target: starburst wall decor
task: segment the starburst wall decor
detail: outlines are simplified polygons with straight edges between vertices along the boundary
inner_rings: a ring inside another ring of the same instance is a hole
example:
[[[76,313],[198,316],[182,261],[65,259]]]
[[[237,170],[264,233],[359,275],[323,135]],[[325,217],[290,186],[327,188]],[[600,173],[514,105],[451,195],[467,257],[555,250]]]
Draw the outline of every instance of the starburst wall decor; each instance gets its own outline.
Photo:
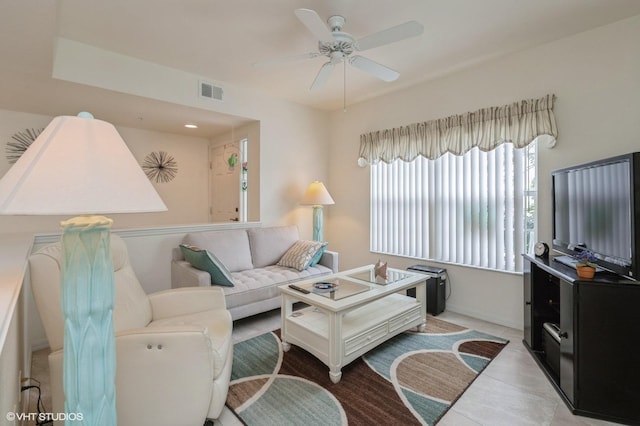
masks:
[[[43,130],[43,128],[37,129],[25,129],[25,131],[16,133],[12,136],[13,141],[8,141],[5,148],[6,158],[10,164],[14,164],[22,155]]]
[[[143,162],[142,167],[147,176],[151,181],[155,181],[157,183],[167,183],[174,179],[178,171],[177,163],[173,156],[163,151],[159,151],[157,152],[152,152],[146,156]]]

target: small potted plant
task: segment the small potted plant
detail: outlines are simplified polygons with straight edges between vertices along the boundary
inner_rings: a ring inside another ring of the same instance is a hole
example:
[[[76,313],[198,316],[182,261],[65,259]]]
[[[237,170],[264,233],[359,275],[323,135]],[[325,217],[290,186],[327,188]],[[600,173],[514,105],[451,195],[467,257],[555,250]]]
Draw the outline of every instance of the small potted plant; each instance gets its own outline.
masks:
[[[597,261],[597,257],[589,250],[585,249],[573,257],[576,259],[576,264],[575,264],[578,277],[583,278],[591,279],[594,277],[597,265],[593,262]]]

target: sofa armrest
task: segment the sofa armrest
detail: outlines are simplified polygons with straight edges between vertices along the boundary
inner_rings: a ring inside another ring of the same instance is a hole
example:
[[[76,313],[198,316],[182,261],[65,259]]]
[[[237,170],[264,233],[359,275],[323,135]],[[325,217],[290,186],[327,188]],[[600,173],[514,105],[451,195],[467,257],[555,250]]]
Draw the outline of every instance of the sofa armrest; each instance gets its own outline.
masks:
[[[196,269],[190,263],[185,260],[174,260],[171,264],[171,282],[173,288],[190,287],[207,287],[211,286],[211,277],[208,272]]]
[[[320,264],[329,268],[335,273],[337,273],[339,269],[339,256],[338,252],[329,251],[325,251],[318,264]]]
[[[152,309],[152,319],[156,320],[211,310],[218,309],[226,309],[226,305],[225,296],[221,288],[209,286],[205,288],[194,287],[166,290],[150,294],[149,299]]]

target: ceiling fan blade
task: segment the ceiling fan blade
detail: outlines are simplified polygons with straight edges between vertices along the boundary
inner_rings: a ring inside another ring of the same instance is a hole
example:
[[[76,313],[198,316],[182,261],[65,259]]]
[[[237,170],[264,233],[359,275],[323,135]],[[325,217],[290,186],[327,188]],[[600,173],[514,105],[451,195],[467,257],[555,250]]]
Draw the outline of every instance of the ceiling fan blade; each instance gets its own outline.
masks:
[[[322,88],[326,83],[336,63],[328,62],[322,66],[310,88],[312,90],[316,90]]]
[[[388,82],[396,80],[400,74],[396,71],[389,68],[374,61],[361,56],[356,55],[349,58],[349,63],[355,67],[380,79]]]
[[[298,55],[283,57],[262,61],[257,62],[252,65],[255,67],[265,67],[277,64],[289,62],[304,59],[309,59],[321,56],[321,53],[317,52],[311,52],[307,53]]]
[[[325,23],[315,11],[308,9],[301,8],[295,10],[295,14],[298,18],[319,41],[330,42],[334,41],[334,38],[331,32]]]
[[[392,43],[423,34],[424,29],[423,25],[416,21],[410,21],[370,35],[357,40],[356,45],[357,50],[362,51],[383,45]]]

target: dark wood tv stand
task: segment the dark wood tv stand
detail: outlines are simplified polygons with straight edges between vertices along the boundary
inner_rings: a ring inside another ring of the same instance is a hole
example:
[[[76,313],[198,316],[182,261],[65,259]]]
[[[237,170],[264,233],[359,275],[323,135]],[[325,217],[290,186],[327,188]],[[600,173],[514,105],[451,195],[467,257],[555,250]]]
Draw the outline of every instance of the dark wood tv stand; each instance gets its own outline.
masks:
[[[640,426],[640,283],[606,272],[598,272],[593,280],[578,279],[574,269],[553,260],[524,255],[524,344],[542,369],[572,412],[577,414]]]

